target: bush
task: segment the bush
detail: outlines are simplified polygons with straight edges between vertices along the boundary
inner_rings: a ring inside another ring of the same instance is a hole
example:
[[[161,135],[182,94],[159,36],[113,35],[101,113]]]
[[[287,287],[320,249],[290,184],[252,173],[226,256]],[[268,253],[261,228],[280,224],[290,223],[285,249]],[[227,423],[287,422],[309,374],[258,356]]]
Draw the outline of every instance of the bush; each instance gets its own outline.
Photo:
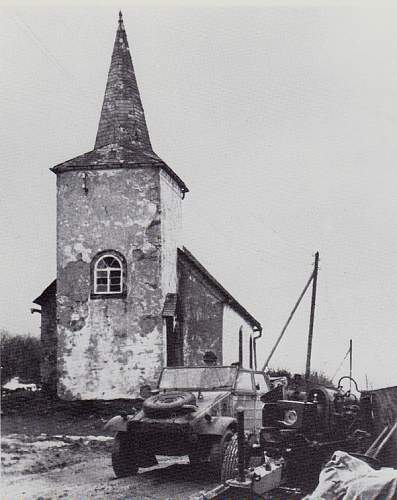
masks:
[[[321,372],[314,371],[310,373],[309,381],[313,384],[326,386],[330,387],[335,387],[335,386],[331,379],[325,374]],[[289,371],[285,369],[278,368],[276,369],[269,369],[267,373],[272,377],[280,377],[284,376],[287,377],[289,382],[293,380],[293,374]],[[301,374],[302,380],[305,380],[305,374]]]
[[[15,377],[19,377],[21,382],[28,383],[33,383],[40,384],[41,380],[40,371],[41,349],[41,343],[39,339],[31,336],[17,335],[12,335],[5,330],[0,330],[0,348],[1,370],[1,384],[3,385],[11,379]]]

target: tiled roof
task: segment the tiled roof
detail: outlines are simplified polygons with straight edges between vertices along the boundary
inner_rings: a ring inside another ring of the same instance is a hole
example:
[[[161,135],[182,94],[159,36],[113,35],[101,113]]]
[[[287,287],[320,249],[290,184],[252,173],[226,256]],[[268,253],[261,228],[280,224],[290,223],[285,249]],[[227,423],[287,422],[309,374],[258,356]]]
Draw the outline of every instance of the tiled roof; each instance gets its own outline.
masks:
[[[114,143],[130,148],[139,149],[150,152],[152,149],[143,109],[130,52],[121,12],[120,11],[118,28],[115,39],[103,104],[95,145],[96,149],[109,144]]]

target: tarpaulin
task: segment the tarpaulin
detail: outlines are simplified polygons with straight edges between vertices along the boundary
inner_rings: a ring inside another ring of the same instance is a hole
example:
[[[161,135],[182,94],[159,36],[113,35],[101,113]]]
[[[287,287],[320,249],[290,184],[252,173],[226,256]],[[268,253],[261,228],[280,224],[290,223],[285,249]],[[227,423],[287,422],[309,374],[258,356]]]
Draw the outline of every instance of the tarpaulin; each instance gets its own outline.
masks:
[[[304,500],[397,500],[397,470],[392,468],[383,468],[379,470],[374,469],[362,460],[341,451],[336,451],[333,456],[320,473],[318,486],[311,495],[306,496]]]

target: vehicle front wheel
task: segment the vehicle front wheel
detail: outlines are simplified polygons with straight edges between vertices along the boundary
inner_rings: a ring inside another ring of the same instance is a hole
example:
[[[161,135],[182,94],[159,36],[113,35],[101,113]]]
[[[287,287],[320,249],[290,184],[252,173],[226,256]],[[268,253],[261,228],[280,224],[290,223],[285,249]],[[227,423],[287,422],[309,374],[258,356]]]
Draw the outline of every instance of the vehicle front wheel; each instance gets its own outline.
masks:
[[[134,475],[138,472],[138,467],[136,455],[133,443],[126,432],[118,432],[115,437],[112,452],[112,465],[115,475],[119,478]]]
[[[235,479],[238,474],[238,448],[237,435],[234,435],[226,447],[224,454],[221,470],[221,481],[225,482],[230,479]]]
[[[234,434],[232,430],[228,428],[225,432],[221,438],[213,443],[210,452],[210,462],[213,469],[215,473],[219,476],[221,473],[222,467],[225,451],[229,443],[232,439]]]

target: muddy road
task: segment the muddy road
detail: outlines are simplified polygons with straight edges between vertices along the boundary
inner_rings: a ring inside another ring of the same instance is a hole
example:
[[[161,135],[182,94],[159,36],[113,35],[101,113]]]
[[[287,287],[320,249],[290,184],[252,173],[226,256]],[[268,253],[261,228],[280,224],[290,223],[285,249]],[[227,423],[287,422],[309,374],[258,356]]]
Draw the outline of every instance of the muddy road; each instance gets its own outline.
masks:
[[[191,466],[187,458],[160,458],[158,466],[146,469],[141,469],[137,476],[120,479],[115,478],[110,463],[111,438],[104,436],[50,436],[42,434],[34,437],[18,434],[11,434],[2,438],[2,489],[1,498],[5,500],[26,499],[44,500],[51,499],[151,499],[155,500],[166,499],[185,499],[193,498],[203,491],[210,489],[218,483],[204,464],[199,468]]]
[[[104,423],[111,417],[123,411],[129,412],[131,401],[92,402],[88,401],[67,402],[49,398],[40,393],[21,392],[2,396],[1,463],[2,475],[0,499],[5,500],[18,500],[33,499],[37,500],[62,499],[82,500],[99,499],[151,499],[156,500],[193,498],[201,491],[210,489],[219,482],[211,476],[211,471],[204,464],[199,468],[192,467],[187,458],[159,458],[159,466],[140,470],[137,476],[120,479],[115,478],[111,465],[112,434],[104,430]]]

